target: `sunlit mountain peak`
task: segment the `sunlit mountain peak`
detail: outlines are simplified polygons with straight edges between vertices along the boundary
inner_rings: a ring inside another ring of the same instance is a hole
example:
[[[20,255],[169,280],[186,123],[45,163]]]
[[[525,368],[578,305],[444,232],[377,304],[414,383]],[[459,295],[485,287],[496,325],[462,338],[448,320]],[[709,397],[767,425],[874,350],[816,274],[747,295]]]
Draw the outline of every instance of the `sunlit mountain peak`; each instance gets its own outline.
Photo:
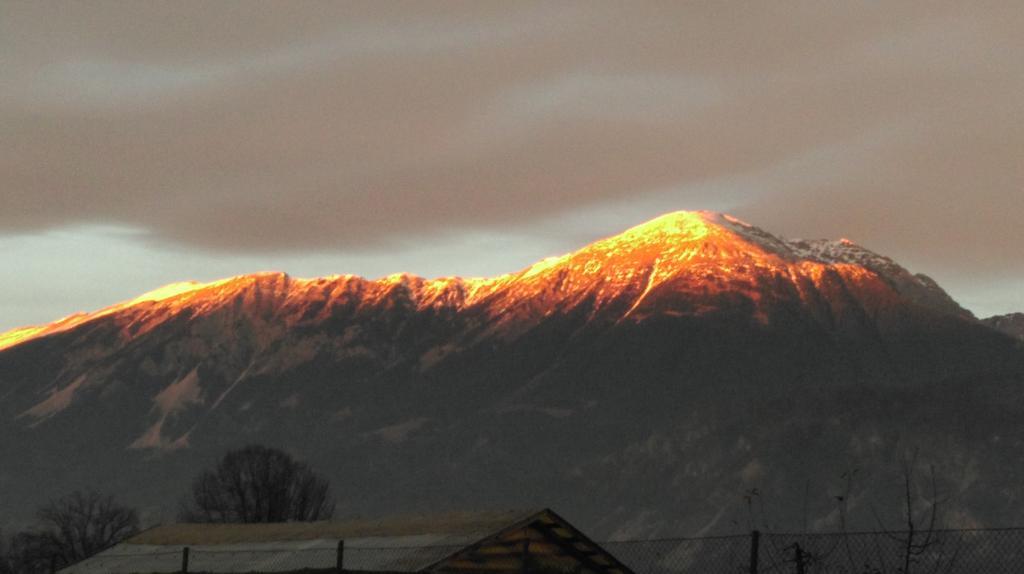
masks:
[[[623,239],[630,239],[643,236],[658,235],[663,235],[698,239],[707,235],[710,226],[725,218],[721,214],[705,211],[675,211],[657,217],[634,227],[619,235]]]
[[[681,263],[695,258],[731,259],[737,257],[767,259],[779,256],[790,258],[793,254],[785,241],[730,215],[709,211],[676,211],[658,217],[629,229],[622,233],[600,240],[579,251],[577,255],[591,257],[599,254],[606,258],[622,259],[626,264],[657,260],[666,263],[673,261]]]
[[[879,274],[905,294],[930,305],[967,315],[929,278],[913,275],[892,261],[847,240],[786,240],[729,215],[710,211],[674,211],[563,255],[546,258],[520,271],[491,278],[442,277],[431,280],[407,273],[396,273],[372,281],[352,274],[298,280],[280,272],[253,273],[206,283],[190,281],[172,283],[123,302],[89,313],[78,313],[49,324],[19,328],[0,335],[0,351],[30,340],[65,332],[106,316],[120,339],[131,340],[178,316],[186,322],[228,308],[254,313],[270,313],[267,320],[281,327],[327,318],[339,308],[358,300],[358,308],[397,307],[458,313],[470,309],[492,318],[494,325],[515,322],[521,326],[588,301],[593,313],[605,308],[624,309],[624,317],[638,318],[669,307],[652,305],[652,300],[669,298],[685,307],[696,300],[728,293],[760,304],[771,299],[765,295],[782,283],[796,285],[797,293],[835,273],[851,281],[876,281]]]
[[[143,294],[127,302],[127,304],[134,304],[149,301],[155,302],[160,301],[182,294],[198,290],[213,285],[212,283],[205,283],[194,281],[185,281],[172,283],[158,288]]]
[[[758,257],[786,249],[784,243],[772,236],[729,215],[708,211],[676,211],[663,215],[570,253],[544,259],[521,271],[493,278],[466,279],[455,277],[427,280],[408,273],[395,273],[373,281],[349,275],[311,280],[295,280],[280,272],[248,274],[205,283],[194,281],[174,282],[131,299],[90,313],[78,313],[50,324],[19,328],[0,335],[0,350],[33,339],[66,331],[93,320],[131,309],[150,308],[142,321],[149,322],[168,317],[187,307],[197,314],[219,307],[236,294],[251,287],[291,294],[292,301],[300,301],[317,297],[315,290],[337,283],[362,283],[368,287],[365,296],[368,301],[384,297],[400,286],[417,305],[428,306],[439,304],[470,306],[503,292],[506,307],[527,300],[537,293],[554,290],[568,292],[598,283],[618,286],[604,291],[606,296],[627,291],[634,283],[643,282],[650,288],[686,267],[692,259],[731,259],[740,254],[745,258]]]

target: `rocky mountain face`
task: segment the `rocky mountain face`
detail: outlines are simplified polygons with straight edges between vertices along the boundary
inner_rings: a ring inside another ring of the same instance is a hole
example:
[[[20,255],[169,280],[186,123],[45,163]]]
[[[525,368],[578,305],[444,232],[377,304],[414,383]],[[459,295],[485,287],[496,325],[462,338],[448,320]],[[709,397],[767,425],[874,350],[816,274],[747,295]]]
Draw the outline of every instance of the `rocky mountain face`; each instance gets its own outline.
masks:
[[[0,335],[0,503],[9,523],[25,519],[35,504],[74,488],[97,485],[145,509],[149,520],[171,521],[191,478],[229,448],[255,442],[286,448],[331,478],[342,515],[553,506],[601,537],[734,532],[749,527],[749,493],[756,488],[773,520],[792,529],[799,519],[827,529],[835,519],[834,493],[855,470],[852,510],[899,511],[898,459],[916,448],[922,461],[935,464],[958,525],[1024,524],[1024,366],[1021,343],[978,322],[929,279],[848,241],[787,241],[723,214],[679,211],[510,275],[486,279],[432,279],[399,274],[374,281],[348,275],[306,280],[275,273],[244,276],[207,284],[176,284],[104,310]]]
[[[1020,339],[1024,340],[1024,313],[1012,313],[1010,314],[1002,315],[990,317],[982,320],[983,323],[995,329]]]

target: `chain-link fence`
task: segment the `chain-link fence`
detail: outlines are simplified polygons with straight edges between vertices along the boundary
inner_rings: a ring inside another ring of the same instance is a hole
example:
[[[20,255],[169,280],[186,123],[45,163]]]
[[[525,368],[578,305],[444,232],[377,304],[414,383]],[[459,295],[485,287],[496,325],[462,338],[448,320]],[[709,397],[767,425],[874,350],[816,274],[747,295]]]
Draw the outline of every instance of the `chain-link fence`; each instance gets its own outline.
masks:
[[[1024,529],[999,529],[995,530],[940,530],[934,531],[807,534],[752,533],[744,536],[643,541],[609,542],[602,545],[626,564],[637,574],[727,574],[748,573],[769,574],[995,574],[1024,573]]]
[[[1024,528],[1018,529],[961,530],[812,534],[756,533],[735,536],[603,542],[598,544],[637,574],[973,574],[1024,574]],[[194,573],[295,572],[306,570],[336,571],[340,557],[345,570],[368,572],[416,572],[461,550],[461,546],[381,547],[338,547],[337,541],[324,540],[272,548],[180,548],[173,550],[123,552],[115,549],[86,561],[88,568],[79,572],[73,566],[66,571],[72,574],[92,574],[101,572],[172,573],[185,571]]]

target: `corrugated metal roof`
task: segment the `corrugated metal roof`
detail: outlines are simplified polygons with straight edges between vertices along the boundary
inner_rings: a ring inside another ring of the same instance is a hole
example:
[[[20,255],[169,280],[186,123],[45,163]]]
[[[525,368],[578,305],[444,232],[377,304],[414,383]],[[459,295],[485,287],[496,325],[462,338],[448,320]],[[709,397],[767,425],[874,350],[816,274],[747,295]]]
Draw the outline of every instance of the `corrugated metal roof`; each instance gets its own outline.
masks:
[[[383,540],[387,538],[438,535],[487,535],[537,514],[540,510],[470,513],[456,513],[404,516],[375,519],[356,519],[344,521],[327,521],[303,523],[249,524],[171,524],[150,529],[128,540],[129,544],[156,545],[211,545],[287,541],[295,540],[377,538]]]
[[[338,522],[238,525],[188,524],[162,526],[148,531],[91,558],[61,570],[62,574],[169,574],[181,571],[186,547],[189,572],[225,573],[278,572],[336,568],[340,540],[344,541],[343,563],[345,570],[383,572],[433,572],[437,574],[471,574],[487,571],[496,574],[517,574],[528,568],[590,574],[632,574],[631,570],[550,509],[530,513],[514,512],[478,514],[455,514]]]
[[[528,519],[538,512],[509,511],[484,513],[459,513],[331,522],[268,524],[175,524],[153,528],[97,555],[62,570],[62,574],[96,574],[171,573],[181,571],[183,549],[189,546],[189,571],[194,572],[277,572],[315,568],[333,568],[336,564],[337,540],[345,540],[344,561],[345,569],[375,571],[418,571],[489,535]]]
[[[322,568],[333,568],[336,564],[337,540],[320,539],[282,542],[205,545],[189,545],[189,571],[194,572],[238,573],[243,572],[278,572]],[[463,536],[403,537],[382,540],[378,538],[345,539],[344,562],[346,569],[376,571],[418,571],[472,543],[474,538]],[[136,573],[169,573],[180,572],[184,545],[145,545],[124,543],[61,571],[67,574]]]

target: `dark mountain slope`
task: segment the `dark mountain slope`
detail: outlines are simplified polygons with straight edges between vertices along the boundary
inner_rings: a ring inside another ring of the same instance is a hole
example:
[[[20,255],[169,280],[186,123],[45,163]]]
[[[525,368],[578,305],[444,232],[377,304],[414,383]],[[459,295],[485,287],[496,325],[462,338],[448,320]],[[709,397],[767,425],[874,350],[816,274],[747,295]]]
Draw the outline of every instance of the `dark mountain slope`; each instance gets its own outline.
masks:
[[[1024,339],[1024,313],[1013,313],[1004,315],[990,317],[982,320],[983,323],[997,330],[1020,339]]]
[[[423,279],[402,274],[371,281],[349,275],[302,281],[279,273],[246,276],[205,285],[178,284],[118,306],[0,337],[0,486],[9,517],[24,518],[33,504],[66,490],[91,484],[103,486],[169,520],[192,475],[228,448],[255,441],[284,447],[307,459],[333,479],[343,514],[552,505],[606,534],[723,531],[741,528],[744,490],[755,487],[771,495],[779,521],[792,520],[808,483],[823,494],[810,508],[823,522],[832,510],[827,493],[841,472],[864,468],[859,500],[889,500],[893,463],[900,450],[916,446],[940,466],[963,523],[1020,522],[1024,487],[1024,435],[1012,421],[1023,413],[1024,354],[1016,341],[965,316],[937,287],[890,262],[882,266],[865,250],[812,249],[809,242],[788,242],[725,215],[678,212],[514,274],[491,279]]]

